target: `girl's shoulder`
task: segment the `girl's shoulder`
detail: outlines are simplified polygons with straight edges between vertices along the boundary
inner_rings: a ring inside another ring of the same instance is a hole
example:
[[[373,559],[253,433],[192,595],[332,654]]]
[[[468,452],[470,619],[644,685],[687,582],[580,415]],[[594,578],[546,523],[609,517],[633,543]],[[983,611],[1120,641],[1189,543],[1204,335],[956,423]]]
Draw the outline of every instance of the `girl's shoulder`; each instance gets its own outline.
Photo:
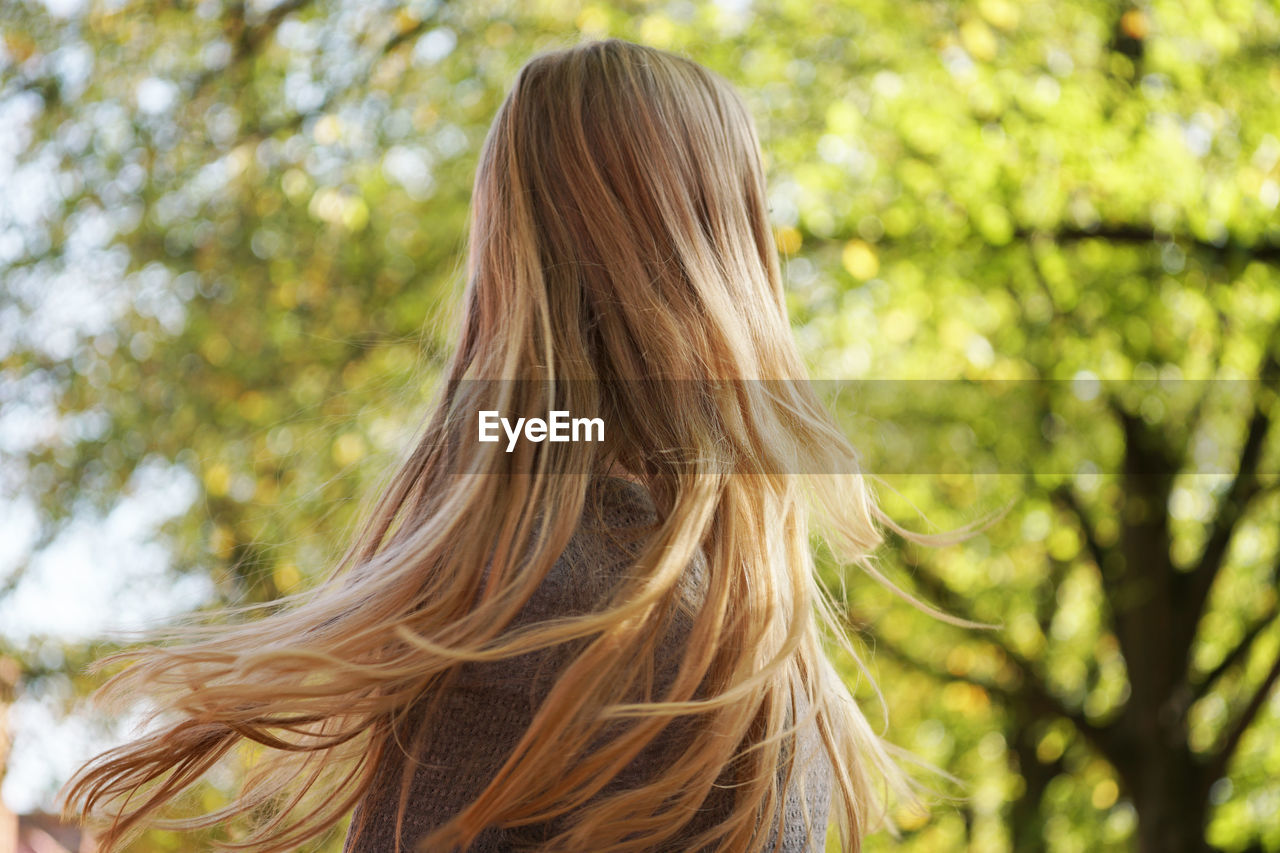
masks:
[[[628,581],[635,579],[642,552],[660,528],[661,521],[654,502],[647,489],[638,482],[614,477],[604,477],[591,481],[587,489],[582,515],[568,543],[518,620],[522,622],[585,614],[607,608]],[[681,610],[691,613],[702,594],[706,576],[706,559],[699,549],[694,554],[681,583]]]
[[[658,514],[648,491],[640,483],[613,477],[591,480],[586,492],[583,511],[572,536],[532,599],[527,603],[518,621],[534,621],[561,616],[581,615],[606,606],[611,593],[628,577],[649,538],[658,526]]]

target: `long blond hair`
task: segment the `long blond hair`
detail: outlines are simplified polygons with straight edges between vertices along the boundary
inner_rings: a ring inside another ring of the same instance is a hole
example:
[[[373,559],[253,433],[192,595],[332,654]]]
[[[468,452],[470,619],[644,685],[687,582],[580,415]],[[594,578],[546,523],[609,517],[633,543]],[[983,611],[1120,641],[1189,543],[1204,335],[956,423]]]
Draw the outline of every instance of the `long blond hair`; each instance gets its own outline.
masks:
[[[464,661],[490,661],[573,641],[581,644],[500,772],[474,801],[425,839],[430,850],[464,847],[487,827],[562,819],[546,850],[649,851],[676,837],[716,785],[733,784],[732,808],[690,846],[724,851],[761,850],[799,773],[789,772],[799,727],[814,726],[832,771],[832,811],[847,851],[883,816],[887,790],[908,791],[890,748],[867,721],[829,657],[840,649],[857,662],[841,613],[817,576],[809,542],[811,511],[823,509],[825,536],[840,559],[870,571],[883,517],[857,468],[855,451],[812,391],[790,332],[757,135],[744,103],[726,80],[682,56],[611,38],[542,53],[522,67],[485,140],[475,178],[460,340],[424,427],[326,580],[262,618],[181,628],[126,656],[133,662],[101,688],[105,698],[148,696],[158,709],[159,729],[89,761],[66,786],[67,810],[104,817],[103,850],[114,850],[150,823],[192,829],[250,816],[251,830],[227,848],[289,850],[332,829],[361,799],[413,701],[439,689]],[[652,494],[659,521],[606,609],[508,630],[573,535],[592,478],[625,470]],[[475,440],[477,411],[541,418],[554,408],[605,420],[604,442],[484,443]],[[699,559],[708,567],[683,656],[666,691],[633,702],[640,673],[653,671],[661,626],[679,600],[686,569]],[[232,802],[210,815],[168,818],[169,807],[245,740],[267,747]],[[677,719],[708,731],[655,780],[602,799],[593,795]]]

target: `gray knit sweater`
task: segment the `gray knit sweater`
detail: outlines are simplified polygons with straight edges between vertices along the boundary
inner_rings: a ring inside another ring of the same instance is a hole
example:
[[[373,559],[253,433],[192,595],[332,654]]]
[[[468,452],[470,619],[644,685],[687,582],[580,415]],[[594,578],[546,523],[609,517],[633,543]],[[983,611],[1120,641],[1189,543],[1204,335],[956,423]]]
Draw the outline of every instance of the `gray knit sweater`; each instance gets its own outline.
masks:
[[[441,696],[433,731],[421,733],[412,716],[383,754],[372,786],[355,809],[343,853],[393,853],[396,849],[395,827],[406,771],[411,776],[399,850],[414,851],[413,842],[460,810],[484,789],[527,728],[560,669],[569,661],[573,648],[556,647],[493,663],[464,665]],[[542,585],[517,617],[516,624],[535,622],[560,615],[584,613],[601,606],[634,560],[646,532],[658,517],[645,488],[626,480],[608,478],[594,482],[588,493],[588,506],[570,542]],[[822,851],[830,804],[831,770],[814,731],[801,738],[797,773],[804,776],[804,792],[813,824],[813,836],[807,839],[799,790],[792,784],[784,808],[782,852]],[[687,744],[691,730],[679,723],[668,726],[601,794],[606,794],[656,778]],[[546,838],[557,827],[487,828],[468,853],[502,853],[520,850]],[[679,611],[659,646],[661,662],[654,678],[659,689],[672,677],[691,624],[690,614]],[[679,837],[689,838],[717,822],[731,805],[732,789],[716,787]],[[706,573],[701,559],[691,566],[684,583],[693,590]],[[671,853],[689,853],[688,845],[678,840],[662,849]],[[765,849],[773,850],[776,826]],[[808,710],[799,696],[799,714]]]

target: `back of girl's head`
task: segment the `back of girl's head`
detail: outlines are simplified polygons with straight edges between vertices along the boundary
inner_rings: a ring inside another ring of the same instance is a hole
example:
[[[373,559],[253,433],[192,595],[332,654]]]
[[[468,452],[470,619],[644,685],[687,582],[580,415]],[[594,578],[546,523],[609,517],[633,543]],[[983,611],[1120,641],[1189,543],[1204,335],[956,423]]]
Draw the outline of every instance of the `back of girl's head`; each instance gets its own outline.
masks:
[[[517,416],[539,416],[552,405],[605,419],[607,436],[600,456],[623,459],[631,470],[652,475],[662,464],[687,466],[696,457],[738,473],[848,472],[849,448],[830,428],[804,381],[805,371],[787,322],[777,250],[767,215],[766,189],[760,144],[750,115],[737,91],[719,75],[680,55],[612,38],[543,53],[522,66],[485,139],[475,178],[461,340],[450,371],[451,379],[559,381],[559,390],[508,387],[483,396]],[[495,470],[488,460],[468,466],[469,470]],[[590,386],[570,387],[564,380],[587,380]],[[459,417],[457,432],[475,431]]]
[[[787,333],[775,247],[767,219],[765,185],[758,142],[749,114],[737,93],[720,76],[681,56],[616,39],[590,42],[533,57],[520,71],[487,136],[474,183],[467,328],[460,354],[474,357],[502,328],[506,346],[523,348],[524,363],[544,364],[549,356],[563,376],[604,379],[791,376],[798,367],[777,344]],[[483,368],[510,378],[497,364]],[[504,277],[514,269],[519,280]]]

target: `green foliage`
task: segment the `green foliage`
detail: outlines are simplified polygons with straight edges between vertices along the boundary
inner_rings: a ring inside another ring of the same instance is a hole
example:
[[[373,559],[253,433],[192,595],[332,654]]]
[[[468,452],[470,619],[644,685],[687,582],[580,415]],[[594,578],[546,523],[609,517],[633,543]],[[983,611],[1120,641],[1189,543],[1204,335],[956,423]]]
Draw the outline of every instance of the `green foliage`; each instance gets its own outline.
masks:
[[[795,330],[818,379],[898,379],[896,403],[936,416],[901,467],[902,452],[858,418],[871,399],[833,400],[866,450],[890,513],[910,526],[950,530],[1008,505],[1008,514],[960,545],[927,549],[893,539],[883,560],[903,586],[952,613],[998,627],[958,629],[914,610],[869,580],[823,564],[867,635],[890,714],[890,738],[960,778],[964,787],[925,818],[902,813],[903,841],[877,835],[868,850],[1196,850],[1280,850],[1278,542],[1280,448],[1274,420],[1280,297],[1280,63],[1280,11],[1262,0],[1225,3],[795,2],[736,4],[413,2],[401,6],[288,0],[269,6],[100,3],[61,19],[37,4],[9,3],[0,12],[0,111],[14,135],[0,153],[6,212],[0,211],[0,364],[3,406],[55,425],[5,449],[11,487],[38,502],[46,545],[73,516],[108,510],[147,460],[182,467],[202,485],[200,499],[162,532],[176,574],[208,574],[224,600],[267,600],[306,584],[330,565],[359,503],[413,430],[451,337],[474,155],[507,84],[533,51],[609,34],[686,53],[736,83],[760,124]],[[78,673],[90,650],[70,648],[59,667],[22,648],[28,691],[61,678],[79,696],[94,683]],[[935,380],[1012,381],[1020,394],[999,405]],[[179,849],[179,839],[154,832],[136,850]],[[1080,385],[1101,378],[1101,396],[1082,400]]]

